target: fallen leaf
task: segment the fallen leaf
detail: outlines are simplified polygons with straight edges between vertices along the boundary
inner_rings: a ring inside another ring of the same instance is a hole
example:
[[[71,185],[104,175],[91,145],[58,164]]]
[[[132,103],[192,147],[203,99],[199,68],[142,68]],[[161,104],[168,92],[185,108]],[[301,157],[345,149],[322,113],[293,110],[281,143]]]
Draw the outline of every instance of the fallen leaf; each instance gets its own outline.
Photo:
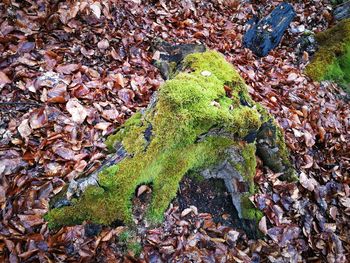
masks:
[[[124,79],[122,74],[118,73],[117,75],[116,73],[116,76],[115,80],[117,85],[121,87],[124,87],[125,84]]]
[[[18,127],[19,128],[17,128],[22,138],[27,139],[28,139],[29,136],[32,132],[32,130],[29,125],[29,121],[28,119],[24,119]]]
[[[98,19],[100,19],[101,13],[101,5],[99,3],[95,3],[91,5],[90,4],[90,8],[94,14]]]
[[[315,143],[315,141],[312,135],[313,134],[308,133],[310,132],[305,131],[304,134],[305,144],[306,142],[307,147],[312,147]]]
[[[141,196],[142,194],[146,192],[149,193],[152,191],[150,187],[146,185],[142,185],[138,188],[137,193],[137,197]]]
[[[337,213],[338,211],[336,207],[334,206],[333,205],[330,209],[330,214],[333,220],[336,220]]]
[[[51,103],[63,103],[67,101],[68,95],[66,88],[66,85],[60,85],[56,87],[51,89],[47,92],[47,101]]]
[[[299,180],[302,186],[310,191],[313,191],[314,189],[318,184],[316,180],[312,178],[311,179],[307,178],[306,174],[302,172],[301,174],[300,172],[300,180]]]
[[[56,67],[56,71],[60,73],[65,74],[67,75],[73,73],[71,72],[77,71],[80,67],[80,65],[78,64],[67,64],[65,65],[60,65]]]
[[[118,97],[128,105],[130,104],[135,95],[134,95],[133,91],[129,89],[124,88],[118,91]]]
[[[71,114],[72,118],[73,121],[79,123],[79,124],[83,123],[88,114],[87,110],[80,104],[79,100],[72,98],[67,102],[66,107],[67,111]]]
[[[43,127],[47,124],[48,120],[47,113],[46,115],[46,111],[44,108],[40,108],[35,110],[30,114],[29,121],[30,127],[33,129],[38,129]]]
[[[99,49],[104,50],[108,48],[109,47],[109,43],[107,39],[105,39],[100,41],[99,41],[97,45]]]
[[[299,76],[295,73],[293,72],[289,74],[287,80],[289,82],[291,82],[297,79],[298,77]]]
[[[181,214],[181,217],[184,217],[189,214],[193,211],[191,208],[187,208],[183,210]]]
[[[112,124],[108,122],[100,122],[98,123],[94,126],[96,129],[103,130],[105,130]]]
[[[259,229],[262,233],[266,235],[267,233],[267,229],[266,218],[264,215],[259,222]]]
[[[74,160],[75,155],[74,151],[71,150],[71,149],[61,146],[57,146],[59,147],[53,147],[53,152],[62,158],[66,160]]]
[[[12,82],[11,81],[6,74],[2,71],[0,71],[0,85],[8,84]]]

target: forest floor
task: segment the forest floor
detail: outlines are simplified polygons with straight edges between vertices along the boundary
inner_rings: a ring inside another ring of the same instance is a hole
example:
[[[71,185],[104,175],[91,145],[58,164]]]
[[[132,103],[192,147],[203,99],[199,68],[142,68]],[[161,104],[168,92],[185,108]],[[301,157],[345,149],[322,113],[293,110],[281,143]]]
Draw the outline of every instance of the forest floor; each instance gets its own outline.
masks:
[[[90,0],[70,1],[26,1],[4,0],[0,5],[0,243],[0,262],[161,262],[166,261],[191,262],[345,262],[350,255],[350,107],[345,94],[333,83],[314,83],[302,73],[311,56],[299,42],[307,29],[318,33],[332,24],[331,7],[328,1],[312,0],[291,1],[297,13],[292,27],[305,26],[304,32],[298,33],[287,32],[280,45],[266,57],[258,58],[242,46],[242,36],[246,30],[245,23],[255,15],[267,15],[280,1],[254,1],[239,5],[234,1],[205,0],[157,1],[94,1]],[[158,228],[146,231],[139,241],[143,248],[138,259],[134,256],[135,249],[123,247],[121,238],[122,226],[101,227],[87,223],[83,225],[64,227],[58,231],[50,231],[42,217],[49,210],[49,201],[66,183],[82,174],[88,174],[97,169],[106,156],[104,139],[137,110],[146,106],[151,95],[163,82],[157,69],[152,66],[151,42],[157,37],[173,43],[204,43],[210,48],[220,51],[237,68],[248,84],[251,96],[270,110],[284,131],[287,144],[300,179],[299,183],[289,183],[279,180],[279,175],[259,165],[255,180],[260,189],[254,198],[255,204],[265,215],[259,224],[260,231],[266,235],[259,239],[250,239],[245,232],[234,224],[227,226],[213,220],[213,215],[199,211],[195,207],[181,211],[176,203],[167,210],[165,222]]]

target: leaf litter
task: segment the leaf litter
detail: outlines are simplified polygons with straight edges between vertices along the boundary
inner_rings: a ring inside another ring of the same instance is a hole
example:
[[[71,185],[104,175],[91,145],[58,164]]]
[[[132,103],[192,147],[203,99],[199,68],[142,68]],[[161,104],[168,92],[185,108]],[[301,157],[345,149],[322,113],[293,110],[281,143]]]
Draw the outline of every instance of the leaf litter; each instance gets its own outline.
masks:
[[[301,48],[298,42],[302,36],[300,30],[288,32],[280,45],[265,58],[257,58],[241,44],[247,20],[254,16],[268,14],[280,1],[190,1],[94,1],[90,0],[70,1],[25,1],[5,0],[0,5],[0,93],[0,140],[0,260],[6,262],[90,261],[103,262],[163,262],[167,261],[222,262],[297,262],[301,261],[345,262],[350,252],[350,189],[349,185],[350,111],[346,96],[335,84],[327,82],[321,84],[310,81],[302,72],[312,54]],[[278,175],[259,165],[255,179],[260,188],[253,201],[265,214],[258,227],[267,236],[255,240],[251,239],[240,229],[214,222],[211,215],[190,207],[182,211],[175,205],[170,207],[165,216],[166,220],[160,227],[147,230],[142,237],[143,250],[138,258],[119,241],[124,227],[105,227],[97,230],[88,222],[80,226],[65,227],[56,232],[50,232],[42,218],[49,208],[49,199],[59,192],[65,184],[85,172],[91,172],[102,163],[106,155],[103,140],[137,110],[146,106],[151,96],[163,81],[158,71],[152,65],[151,45],[154,38],[179,43],[202,43],[223,53],[237,68],[246,81],[253,98],[268,108],[282,127],[296,168],[300,173],[300,182],[296,184],[280,181]],[[292,28],[319,32],[331,24],[331,7],[327,1],[312,0],[293,1],[297,15]]]

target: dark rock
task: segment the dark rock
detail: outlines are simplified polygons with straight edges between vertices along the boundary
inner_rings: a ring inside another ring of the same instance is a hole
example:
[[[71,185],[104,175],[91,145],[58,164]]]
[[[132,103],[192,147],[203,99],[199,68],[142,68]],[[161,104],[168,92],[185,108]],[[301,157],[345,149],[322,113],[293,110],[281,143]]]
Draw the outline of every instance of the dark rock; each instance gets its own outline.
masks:
[[[248,24],[250,27],[244,36],[243,41],[243,45],[248,48],[252,50],[256,55],[261,57],[265,56],[273,49],[279,44],[286,30],[296,15],[296,14],[291,4],[286,3],[280,3],[270,14],[259,21],[256,17],[248,22]]]

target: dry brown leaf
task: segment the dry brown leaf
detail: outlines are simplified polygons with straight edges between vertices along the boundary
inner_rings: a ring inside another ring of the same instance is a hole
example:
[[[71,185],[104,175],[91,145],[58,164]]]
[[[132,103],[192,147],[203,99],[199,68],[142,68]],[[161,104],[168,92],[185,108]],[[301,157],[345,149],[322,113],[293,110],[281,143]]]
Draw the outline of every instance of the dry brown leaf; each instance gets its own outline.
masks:
[[[24,119],[18,127],[19,128],[17,128],[22,138],[27,139],[28,139],[29,136],[32,132],[32,130],[29,125],[29,121],[28,119]]]
[[[79,124],[83,123],[88,114],[87,110],[80,104],[79,100],[72,98],[67,102],[66,107],[67,111],[71,114],[72,118],[73,121],[79,123]]]
[[[12,82],[11,81],[6,74],[2,71],[0,71],[0,85],[8,84]]]

